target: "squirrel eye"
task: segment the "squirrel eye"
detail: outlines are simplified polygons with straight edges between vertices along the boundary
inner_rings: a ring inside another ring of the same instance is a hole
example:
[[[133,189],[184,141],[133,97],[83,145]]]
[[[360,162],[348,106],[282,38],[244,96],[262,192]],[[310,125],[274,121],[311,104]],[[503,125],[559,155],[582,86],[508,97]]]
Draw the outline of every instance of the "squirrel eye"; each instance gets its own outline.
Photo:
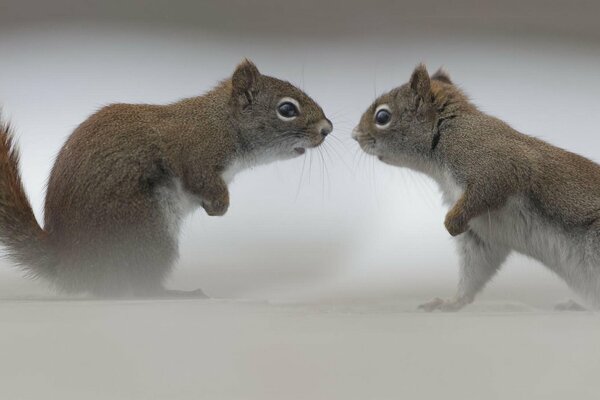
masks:
[[[279,115],[287,119],[296,118],[299,114],[298,108],[291,102],[287,101],[278,105],[278,106],[277,110]]]
[[[391,120],[391,114],[389,110],[387,109],[381,109],[375,112],[375,123],[380,126],[384,126],[388,124]]]

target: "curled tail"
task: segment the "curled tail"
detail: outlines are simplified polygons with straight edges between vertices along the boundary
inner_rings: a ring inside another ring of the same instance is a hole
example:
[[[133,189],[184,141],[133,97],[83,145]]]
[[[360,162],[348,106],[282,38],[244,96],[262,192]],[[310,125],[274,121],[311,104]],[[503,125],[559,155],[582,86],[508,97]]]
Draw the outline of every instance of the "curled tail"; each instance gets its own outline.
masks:
[[[40,277],[51,278],[54,274],[55,263],[47,233],[41,228],[36,219],[24,190],[19,171],[19,156],[12,133],[8,124],[4,123],[0,120],[0,244],[10,259],[21,267],[32,277]]]

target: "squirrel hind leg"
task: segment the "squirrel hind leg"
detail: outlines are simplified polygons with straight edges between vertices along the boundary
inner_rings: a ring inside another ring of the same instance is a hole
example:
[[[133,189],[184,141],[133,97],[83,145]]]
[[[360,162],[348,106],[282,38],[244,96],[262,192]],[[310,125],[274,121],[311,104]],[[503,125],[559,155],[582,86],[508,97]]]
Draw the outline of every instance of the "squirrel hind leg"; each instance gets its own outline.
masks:
[[[87,293],[95,297],[110,299],[110,298],[123,299],[128,298],[163,297],[164,288],[163,283],[172,271],[175,258],[175,254],[172,249],[164,248],[154,254],[145,246],[138,246],[145,251],[130,253],[123,253],[112,247],[114,256],[103,256],[110,253],[110,248],[103,250],[100,257],[81,254],[68,265],[61,269],[64,273],[59,276],[60,286],[70,292],[77,291]],[[147,256],[153,254],[154,259]]]

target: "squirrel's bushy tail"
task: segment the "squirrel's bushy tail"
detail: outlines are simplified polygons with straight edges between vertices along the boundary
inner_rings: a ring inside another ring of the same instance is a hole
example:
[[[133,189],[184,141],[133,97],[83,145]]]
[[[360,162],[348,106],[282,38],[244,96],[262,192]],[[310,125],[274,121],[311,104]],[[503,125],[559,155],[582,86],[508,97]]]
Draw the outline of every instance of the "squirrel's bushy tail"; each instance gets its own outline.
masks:
[[[36,219],[24,190],[19,171],[19,155],[13,135],[8,124],[3,122],[0,117],[0,245],[12,261],[24,269],[29,276],[51,278],[54,274],[55,263],[47,233],[41,228]]]

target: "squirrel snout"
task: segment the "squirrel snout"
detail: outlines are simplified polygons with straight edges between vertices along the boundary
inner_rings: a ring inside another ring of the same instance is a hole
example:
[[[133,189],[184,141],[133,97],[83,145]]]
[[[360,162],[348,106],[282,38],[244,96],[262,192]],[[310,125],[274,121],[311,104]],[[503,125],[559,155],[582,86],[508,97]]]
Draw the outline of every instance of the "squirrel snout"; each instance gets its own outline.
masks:
[[[320,122],[317,127],[317,131],[324,137],[325,137],[332,132],[333,128],[333,126],[331,122],[326,118]]]

